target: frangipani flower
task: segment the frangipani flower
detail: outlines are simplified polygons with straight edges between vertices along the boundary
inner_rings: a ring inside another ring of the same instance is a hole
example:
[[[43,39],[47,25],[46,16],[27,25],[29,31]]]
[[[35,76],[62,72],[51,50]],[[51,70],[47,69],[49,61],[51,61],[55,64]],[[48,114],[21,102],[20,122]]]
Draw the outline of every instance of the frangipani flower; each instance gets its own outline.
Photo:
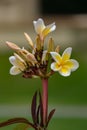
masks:
[[[43,19],[39,18],[37,21],[33,21],[34,26],[36,33],[41,37],[42,41],[47,34],[48,36],[48,34],[56,29],[56,27],[55,23],[53,23],[49,25],[45,26]]]
[[[15,53],[14,56],[10,56],[9,59],[10,63],[13,65],[10,70],[10,74],[12,75],[16,75],[20,73],[25,70],[26,66],[26,64],[24,60],[18,55]]]
[[[61,57],[60,54],[56,52],[50,52],[51,55],[55,62],[54,61],[51,65],[51,69],[54,71],[59,71],[59,73],[63,76],[69,76],[70,75],[72,71],[74,71],[79,67],[79,63],[75,60],[74,59],[70,59],[72,48],[70,47],[66,49],[65,50],[62,55]]]

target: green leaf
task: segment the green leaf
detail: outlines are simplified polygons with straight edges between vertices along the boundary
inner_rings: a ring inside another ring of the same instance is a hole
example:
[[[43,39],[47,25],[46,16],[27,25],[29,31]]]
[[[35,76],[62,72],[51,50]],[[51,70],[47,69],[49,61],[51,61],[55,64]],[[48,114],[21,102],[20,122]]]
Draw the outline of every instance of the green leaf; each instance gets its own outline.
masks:
[[[31,126],[27,124],[25,124],[21,123],[23,124],[19,124],[13,129],[16,130],[28,130],[26,129],[31,128]]]

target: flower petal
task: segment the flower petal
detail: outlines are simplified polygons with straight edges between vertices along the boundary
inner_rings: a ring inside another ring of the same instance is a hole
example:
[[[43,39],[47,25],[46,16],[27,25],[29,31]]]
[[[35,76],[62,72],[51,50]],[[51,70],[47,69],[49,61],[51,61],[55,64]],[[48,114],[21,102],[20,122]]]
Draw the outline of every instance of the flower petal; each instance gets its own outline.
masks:
[[[65,61],[63,66],[69,69],[72,69],[74,67],[74,63],[70,60],[66,60],[68,61]]]
[[[79,64],[76,60],[72,59],[70,60],[73,64],[73,66],[71,70],[74,71],[77,69],[78,69],[79,65]]]
[[[65,67],[61,67],[61,70],[60,68],[59,72],[61,75],[67,77],[65,76],[70,76],[71,72],[69,68]]]
[[[56,28],[55,22],[53,23],[48,25],[45,27],[50,29],[50,32],[54,31]]]
[[[9,60],[12,65],[16,65],[16,60],[15,56],[11,56],[10,55]]]
[[[25,63],[26,64],[24,60],[18,55],[16,53],[14,54],[16,59],[15,63],[15,67],[16,66],[22,71],[24,71],[25,67]]]
[[[70,47],[68,48],[66,48],[62,55],[62,61],[70,60],[69,59],[71,55],[72,49],[71,47]]]
[[[51,65],[51,69],[54,71],[59,71],[60,67],[57,62],[53,62]]]
[[[34,27],[37,34],[41,34],[44,29],[45,29],[45,25],[43,19],[39,18],[37,21],[33,21]]]
[[[54,60],[58,63],[60,63],[62,58],[61,57],[59,53],[55,52],[50,52],[51,55]]]
[[[25,68],[25,62],[20,56],[15,53],[14,55],[16,56],[13,56],[9,57],[9,59],[10,63],[18,68],[20,68],[20,69],[22,72]]]
[[[12,75],[16,75],[22,72],[20,70],[18,67],[14,66],[12,68],[11,66],[10,73]]]
[[[46,27],[43,31],[42,34],[44,38],[47,34],[48,34],[56,29],[56,27],[55,23],[53,23],[47,26]]]

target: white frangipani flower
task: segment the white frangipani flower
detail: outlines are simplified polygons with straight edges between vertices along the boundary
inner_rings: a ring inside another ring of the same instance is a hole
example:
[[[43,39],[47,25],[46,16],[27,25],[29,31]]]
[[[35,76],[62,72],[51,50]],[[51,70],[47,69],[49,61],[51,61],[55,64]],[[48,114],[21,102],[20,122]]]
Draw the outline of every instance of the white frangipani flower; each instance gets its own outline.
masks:
[[[53,23],[49,25],[45,26],[43,19],[39,18],[37,21],[33,21],[34,27],[37,34],[40,35],[40,36],[43,41],[43,38],[51,32],[55,30],[56,28],[56,27],[55,23]]]
[[[16,75],[20,73],[25,70],[26,66],[25,68],[26,64],[25,61],[17,54],[15,52],[14,56],[10,56],[9,59],[10,63],[13,65],[10,70],[10,74],[12,75]]]
[[[59,71],[59,73],[63,76],[69,76],[70,75],[72,71],[74,71],[79,67],[79,63],[75,60],[74,59],[70,59],[72,48],[70,47],[66,49],[65,50],[62,55],[61,57],[60,54],[56,52],[50,52],[51,55],[55,62],[54,61],[51,65],[51,69],[54,71]]]

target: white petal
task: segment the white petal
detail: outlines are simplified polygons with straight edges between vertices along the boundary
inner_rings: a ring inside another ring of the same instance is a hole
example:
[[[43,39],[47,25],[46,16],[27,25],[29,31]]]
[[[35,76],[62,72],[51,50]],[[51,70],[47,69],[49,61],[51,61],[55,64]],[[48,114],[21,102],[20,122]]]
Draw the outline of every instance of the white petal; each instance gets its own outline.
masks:
[[[71,55],[72,49],[73,48],[69,47],[67,48],[66,48],[62,55],[62,58],[65,62],[65,60],[69,60],[69,59]]]
[[[15,66],[21,69],[19,70],[22,70],[22,72],[25,68],[26,63],[25,62],[20,56],[15,53],[16,54],[14,54],[16,59],[15,62]]]
[[[11,66],[10,73],[12,75],[16,75],[22,72],[15,66],[13,66],[12,68]]]
[[[9,60],[12,65],[17,67],[18,68],[22,71],[25,69],[25,64],[24,66],[25,62],[20,56],[15,53],[14,55],[16,56],[13,56],[9,57]]]
[[[69,69],[66,73],[65,71],[65,73],[60,70],[59,71],[60,75],[65,76],[65,77],[70,76],[71,72]]]
[[[34,27],[37,34],[41,34],[45,27],[45,25],[43,19],[39,18],[37,21],[33,21]]]
[[[79,64],[76,60],[72,59],[70,60],[73,62],[73,66],[72,71],[75,71],[77,68],[78,70]]]
[[[59,53],[55,52],[50,52],[51,55],[54,60],[59,63],[61,62],[61,57]]]
[[[51,65],[51,69],[54,71],[59,71],[60,68],[56,62],[53,62]]]
[[[12,65],[16,65],[15,60],[16,62],[16,60],[15,56],[11,56],[10,55],[9,60]]]
[[[46,26],[46,28],[50,29],[50,32],[54,31],[56,28],[56,27],[55,23],[53,23],[51,24]]]

